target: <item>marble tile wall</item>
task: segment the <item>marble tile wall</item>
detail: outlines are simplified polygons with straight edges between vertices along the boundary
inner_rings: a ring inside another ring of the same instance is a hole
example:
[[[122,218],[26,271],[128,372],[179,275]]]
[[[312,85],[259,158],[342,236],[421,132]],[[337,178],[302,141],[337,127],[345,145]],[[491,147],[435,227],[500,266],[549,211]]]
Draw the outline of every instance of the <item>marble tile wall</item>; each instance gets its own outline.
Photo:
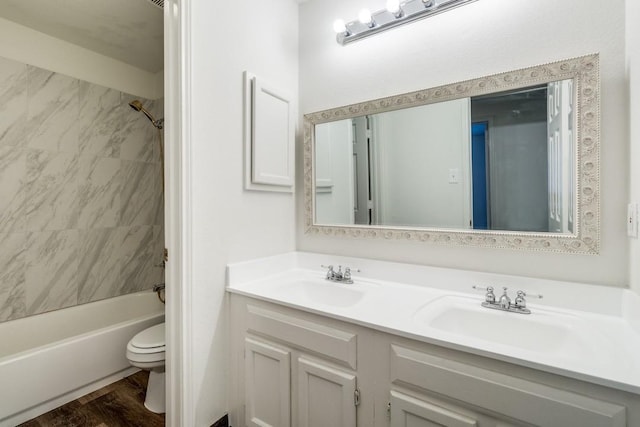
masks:
[[[143,114],[130,109],[128,102],[137,98],[157,117],[163,117],[163,102],[147,100],[39,68],[0,57],[0,322],[147,289],[163,281],[162,256],[164,245],[162,174],[157,131]]]

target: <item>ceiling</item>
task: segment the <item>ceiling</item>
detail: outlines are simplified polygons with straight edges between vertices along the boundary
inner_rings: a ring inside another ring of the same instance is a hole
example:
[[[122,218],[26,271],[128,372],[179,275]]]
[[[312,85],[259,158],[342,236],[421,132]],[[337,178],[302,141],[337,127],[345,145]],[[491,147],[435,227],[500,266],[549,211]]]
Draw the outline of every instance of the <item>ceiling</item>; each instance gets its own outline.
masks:
[[[163,11],[148,0],[0,0],[0,17],[123,62],[144,70],[155,73],[163,69]]]

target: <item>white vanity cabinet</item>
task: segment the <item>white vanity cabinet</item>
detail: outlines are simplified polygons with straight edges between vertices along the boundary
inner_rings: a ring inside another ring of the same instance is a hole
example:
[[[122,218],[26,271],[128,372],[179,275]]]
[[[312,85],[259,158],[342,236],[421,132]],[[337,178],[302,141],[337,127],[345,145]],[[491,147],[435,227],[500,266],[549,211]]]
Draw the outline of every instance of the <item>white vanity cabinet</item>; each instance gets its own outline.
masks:
[[[234,328],[234,334],[239,333],[243,338],[242,350],[244,362],[235,364],[239,376],[244,376],[244,390],[239,392],[238,396],[244,404],[244,422],[240,421],[239,425],[262,427],[351,427],[356,425],[357,394],[356,334],[309,320],[298,314],[292,315],[274,307],[265,308],[253,303],[247,303],[234,312],[235,324],[242,325],[240,330]]]
[[[233,426],[316,427],[405,427],[464,426],[489,427],[528,426],[567,427],[640,427],[640,399],[638,395],[566,377],[420,341],[324,316],[320,312],[312,313],[236,294],[231,294],[231,387],[230,415]]]

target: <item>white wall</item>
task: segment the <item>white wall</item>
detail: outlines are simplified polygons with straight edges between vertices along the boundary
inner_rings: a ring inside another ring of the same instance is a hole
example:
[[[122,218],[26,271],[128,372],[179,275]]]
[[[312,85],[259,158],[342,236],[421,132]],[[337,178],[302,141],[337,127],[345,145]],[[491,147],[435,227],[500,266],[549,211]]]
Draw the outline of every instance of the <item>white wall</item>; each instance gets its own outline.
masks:
[[[163,98],[163,73],[151,73],[81,47],[47,35],[5,19],[0,18],[0,56],[49,70],[92,83],[150,99]]]
[[[532,2],[505,0],[483,0],[344,46],[336,44],[331,23],[337,18],[354,19],[361,8],[382,9],[384,0],[311,0],[300,7],[300,110],[302,114],[370,99],[421,89],[596,52],[601,54],[602,164],[601,172],[602,212],[601,252],[599,256],[567,255],[533,252],[439,246],[417,242],[353,239],[305,235],[302,196],[298,205],[297,249],[302,250],[494,272],[623,286],[628,282],[628,245],[625,235],[626,200],[628,196],[627,125],[624,43],[625,0],[609,1],[604,14],[601,2],[594,0],[543,0]],[[298,178],[298,196],[302,194],[302,179]]]
[[[379,187],[381,224],[396,226],[423,226],[453,228],[470,228],[470,183],[469,172],[470,160],[468,148],[470,144],[470,99],[465,98],[456,100],[373,115],[374,127],[373,143],[377,151],[376,159],[379,163],[377,180]],[[449,169],[457,169],[459,173],[458,183],[449,183]]]
[[[294,196],[288,193],[252,192],[243,190],[243,71],[248,70],[297,96],[298,90],[298,23],[297,4],[292,0],[251,0],[236,2],[194,0],[189,3],[191,20],[185,24],[189,31],[191,54],[191,112],[191,173],[193,209],[190,213],[192,224],[192,315],[193,359],[185,361],[193,372],[196,426],[209,426],[227,410],[228,327],[225,306],[225,268],[228,263],[295,250],[295,211]]]
[[[630,87],[626,101],[629,105],[630,143],[630,201],[640,202],[640,25],[638,25],[638,17],[640,17],[640,3],[636,0],[626,0],[626,55],[627,59],[626,68],[626,78]],[[640,294],[640,239],[630,239],[630,278],[631,288]]]

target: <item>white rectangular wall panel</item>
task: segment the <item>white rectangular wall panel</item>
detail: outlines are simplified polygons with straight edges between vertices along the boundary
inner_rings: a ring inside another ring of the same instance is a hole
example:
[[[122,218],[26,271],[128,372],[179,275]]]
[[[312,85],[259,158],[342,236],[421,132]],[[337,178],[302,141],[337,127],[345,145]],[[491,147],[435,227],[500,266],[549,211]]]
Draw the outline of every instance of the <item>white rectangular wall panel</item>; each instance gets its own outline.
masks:
[[[288,93],[271,85],[251,73],[245,72],[245,101],[246,105],[245,154],[245,188],[253,190],[278,191],[292,192],[295,178],[294,164],[295,128],[295,115],[292,98]]]

